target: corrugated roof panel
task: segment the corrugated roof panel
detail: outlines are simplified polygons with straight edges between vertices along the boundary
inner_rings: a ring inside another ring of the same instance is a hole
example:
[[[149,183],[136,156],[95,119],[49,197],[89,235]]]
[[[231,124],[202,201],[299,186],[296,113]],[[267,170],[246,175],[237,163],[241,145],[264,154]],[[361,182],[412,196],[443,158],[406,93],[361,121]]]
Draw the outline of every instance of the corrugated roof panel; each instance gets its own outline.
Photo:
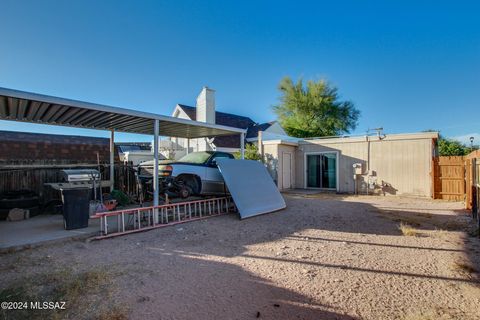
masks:
[[[41,103],[36,101],[32,101],[29,107],[28,111],[26,115],[26,119],[29,120],[33,120],[34,117],[40,107]]]
[[[287,206],[272,178],[262,163],[251,160],[235,160],[223,158],[217,158],[217,164],[220,171],[236,205],[240,215],[241,219],[255,216],[283,209]]]
[[[38,111],[36,113],[33,120],[36,121],[40,121],[40,119],[42,119],[44,114],[46,113],[50,105],[49,103],[41,103],[41,104]]]
[[[94,118],[101,114],[101,112],[99,111],[94,111],[83,109],[87,111],[81,116],[75,119],[73,119],[68,123],[74,126],[79,125],[86,122],[87,121],[89,121]]]
[[[0,96],[0,117],[6,117],[7,115],[8,110],[7,99],[5,96]]]
[[[121,131],[125,132],[147,134],[153,134],[153,120],[158,119],[160,123],[160,135],[187,138],[195,138],[211,136],[239,134],[245,131],[241,129],[187,120],[138,111],[101,105],[26,92],[3,88],[0,88],[0,120],[7,120],[84,128]]]

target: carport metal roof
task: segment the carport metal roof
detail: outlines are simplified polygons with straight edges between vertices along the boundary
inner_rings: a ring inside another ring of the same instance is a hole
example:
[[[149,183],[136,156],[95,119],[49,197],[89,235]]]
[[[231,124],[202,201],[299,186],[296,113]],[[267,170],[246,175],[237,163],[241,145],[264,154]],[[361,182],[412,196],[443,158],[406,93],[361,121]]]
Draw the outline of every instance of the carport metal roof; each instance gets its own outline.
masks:
[[[0,120],[7,120],[82,128],[105,130],[112,130],[120,132],[154,135],[154,120],[159,120],[159,135],[166,136],[188,138],[194,138],[238,134],[245,133],[243,129],[205,123],[166,116],[139,111],[55,97],[10,89],[0,87]]]

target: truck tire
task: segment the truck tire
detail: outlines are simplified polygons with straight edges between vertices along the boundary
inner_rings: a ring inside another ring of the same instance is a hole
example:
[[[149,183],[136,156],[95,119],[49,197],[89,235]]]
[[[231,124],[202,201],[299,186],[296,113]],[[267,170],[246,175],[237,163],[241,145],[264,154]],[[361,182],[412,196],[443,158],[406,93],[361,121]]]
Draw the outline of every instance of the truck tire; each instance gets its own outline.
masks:
[[[178,184],[183,186],[180,191],[179,189],[179,195],[183,198],[187,198],[190,196],[194,195],[198,195],[200,192],[200,187],[199,178],[195,176],[191,175],[180,175],[177,179]]]
[[[6,220],[8,216],[10,209],[6,209],[0,208],[0,220]]]

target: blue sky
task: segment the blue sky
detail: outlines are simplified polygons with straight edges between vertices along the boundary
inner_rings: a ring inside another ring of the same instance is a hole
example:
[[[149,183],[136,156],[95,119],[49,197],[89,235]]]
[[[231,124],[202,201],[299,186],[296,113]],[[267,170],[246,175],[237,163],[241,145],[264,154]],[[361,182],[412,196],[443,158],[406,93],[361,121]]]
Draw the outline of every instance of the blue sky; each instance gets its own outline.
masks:
[[[367,128],[383,126],[387,133],[412,132],[436,128],[449,137],[476,135],[480,142],[480,18],[480,3],[476,1],[222,1],[17,1],[3,0],[0,4],[0,86],[170,115],[176,103],[192,104],[203,85],[216,89],[217,110],[249,116],[258,123],[275,119],[270,107],[278,102],[277,84],[283,76],[308,79],[327,78],[338,87],[343,98],[353,101],[362,113],[356,133],[363,134]],[[23,124],[0,121],[0,129],[100,136],[109,136],[106,132]],[[120,135],[123,140],[149,140],[150,136]]]

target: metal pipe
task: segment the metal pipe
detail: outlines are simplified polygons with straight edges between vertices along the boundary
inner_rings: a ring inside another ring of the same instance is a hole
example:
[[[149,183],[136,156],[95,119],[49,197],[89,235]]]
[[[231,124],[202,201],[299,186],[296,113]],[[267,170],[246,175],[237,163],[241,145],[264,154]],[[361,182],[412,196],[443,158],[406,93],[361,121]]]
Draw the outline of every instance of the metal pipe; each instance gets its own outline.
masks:
[[[264,163],[265,162],[264,158],[263,141],[263,131],[258,131],[258,153],[259,153],[261,157],[261,161]]]
[[[114,130],[111,130],[110,141],[110,192],[112,192],[114,188],[114,148],[115,150],[114,143]]]
[[[243,131],[240,135],[240,143],[241,155],[241,159],[245,159],[245,134]]]
[[[155,118],[154,123],[154,139],[153,143],[154,151],[154,159],[153,182],[153,204],[155,207],[159,205],[159,179],[158,175],[159,158],[158,160],[159,154],[159,120]],[[158,216],[155,211],[154,217],[155,217],[154,223],[158,223]]]

